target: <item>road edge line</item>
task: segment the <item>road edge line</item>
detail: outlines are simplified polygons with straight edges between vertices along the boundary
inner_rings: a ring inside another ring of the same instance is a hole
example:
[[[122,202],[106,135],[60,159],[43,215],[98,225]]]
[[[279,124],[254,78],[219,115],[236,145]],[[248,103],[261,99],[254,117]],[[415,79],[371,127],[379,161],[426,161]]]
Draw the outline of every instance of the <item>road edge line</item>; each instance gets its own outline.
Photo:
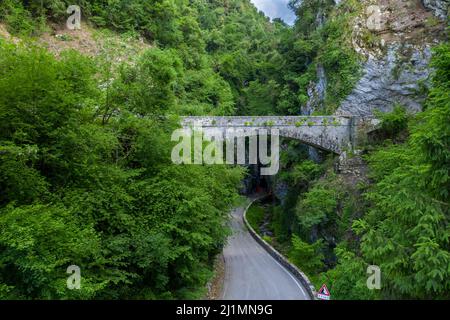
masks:
[[[313,300],[317,300],[316,296],[316,291],[314,285],[310,281],[308,277],[297,267],[291,263],[280,253],[261,237],[257,233],[249,223],[246,217],[247,212],[251,205],[258,201],[262,199],[267,196],[261,196],[250,200],[252,201],[246,206],[243,215],[243,219],[244,223],[252,236],[257,242],[262,247],[278,262],[289,272],[298,279],[307,291],[309,296]]]

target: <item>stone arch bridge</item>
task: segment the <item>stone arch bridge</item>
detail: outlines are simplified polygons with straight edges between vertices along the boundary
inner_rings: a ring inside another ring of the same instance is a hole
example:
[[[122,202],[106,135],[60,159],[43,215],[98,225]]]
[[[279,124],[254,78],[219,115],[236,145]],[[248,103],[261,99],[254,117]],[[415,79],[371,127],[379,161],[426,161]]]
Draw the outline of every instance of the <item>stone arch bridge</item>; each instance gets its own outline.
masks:
[[[245,133],[253,134],[259,130],[264,129],[268,130],[277,129],[280,136],[298,140],[308,145],[340,155],[347,150],[351,150],[355,149],[368,133],[376,128],[379,123],[377,119],[370,117],[330,116],[248,116],[223,117],[203,116],[201,117],[185,117],[181,120],[183,128],[197,128],[201,127],[204,132],[220,130],[223,134],[224,140],[226,131],[231,128],[236,129],[241,129]]]

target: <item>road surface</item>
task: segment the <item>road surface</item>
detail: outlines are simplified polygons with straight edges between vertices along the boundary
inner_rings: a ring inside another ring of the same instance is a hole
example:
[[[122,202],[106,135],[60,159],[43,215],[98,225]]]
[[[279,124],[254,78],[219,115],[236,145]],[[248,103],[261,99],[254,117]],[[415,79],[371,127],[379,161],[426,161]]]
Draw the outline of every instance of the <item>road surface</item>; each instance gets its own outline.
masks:
[[[306,290],[297,279],[262,248],[250,234],[244,225],[243,218],[244,208],[237,208],[232,213],[232,217],[231,224],[233,235],[229,237],[228,243],[224,250],[225,268],[225,274],[222,298],[225,300],[310,300]]]

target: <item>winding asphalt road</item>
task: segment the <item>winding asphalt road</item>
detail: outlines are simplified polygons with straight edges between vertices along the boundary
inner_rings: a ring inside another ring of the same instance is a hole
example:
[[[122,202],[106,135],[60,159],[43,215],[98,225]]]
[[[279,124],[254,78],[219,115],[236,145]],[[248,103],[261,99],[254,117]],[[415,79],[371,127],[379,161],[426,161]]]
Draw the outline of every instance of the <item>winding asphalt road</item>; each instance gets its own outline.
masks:
[[[222,297],[225,300],[310,300],[306,290],[296,278],[286,269],[281,265],[260,246],[247,230],[244,224],[243,219],[244,208],[237,208],[232,213],[231,227],[233,232],[224,251],[225,267],[225,276]]]

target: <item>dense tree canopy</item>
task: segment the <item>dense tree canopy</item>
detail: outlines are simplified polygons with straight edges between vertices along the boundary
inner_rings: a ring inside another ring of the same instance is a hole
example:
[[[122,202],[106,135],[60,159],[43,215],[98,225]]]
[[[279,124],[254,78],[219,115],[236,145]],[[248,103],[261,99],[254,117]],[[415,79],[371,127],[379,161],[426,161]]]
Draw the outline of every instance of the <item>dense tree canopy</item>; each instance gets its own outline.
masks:
[[[18,45],[0,38],[0,230],[0,296],[4,298],[160,298],[199,297],[211,273],[211,263],[224,244],[227,212],[235,199],[242,173],[240,168],[195,166],[179,167],[170,162],[171,147],[170,135],[177,126],[176,115],[191,106],[204,107],[195,112],[233,113],[235,101],[230,86],[212,67],[212,58],[206,54],[204,37],[200,32],[196,13],[193,20],[177,10],[188,10],[186,2],[182,7],[171,1],[158,1],[158,5],[149,6],[149,1],[135,1],[135,5],[124,6],[134,12],[125,11],[119,5],[107,6],[102,0],[85,3],[95,23],[123,31],[135,31],[154,35],[161,47],[148,49],[133,62],[112,66],[101,59],[91,59],[73,51],[65,52],[58,58],[24,38]],[[31,16],[58,20],[66,4],[58,1],[44,1],[44,8],[12,0],[2,3],[2,16],[13,34],[29,32],[28,36],[38,34],[40,27]],[[73,263],[81,268],[83,285],[80,290],[68,290],[66,268]],[[153,30],[155,25],[144,25],[148,14],[158,16],[167,23],[176,23],[178,34],[164,28],[163,34]],[[199,41],[198,59],[188,60],[193,57],[182,50],[191,50],[192,41]],[[184,49],[182,43],[169,37],[183,37],[183,29],[188,38]]]
[[[350,44],[353,19],[362,11],[359,0],[343,0],[338,7],[333,0],[291,0],[290,5],[299,17],[292,28],[278,18],[271,22],[247,0],[75,0],[82,10],[83,24],[104,32],[127,37],[146,46],[142,52],[115,59],[128,44],[114,44],[92,58],[72,49],[55,56],[36,39],[66,22],[68,0],[21,1],[3,0],[0,4],[0,22],[15,39],[0,38],[0,299],[122,299],[201,298],[216,255],[222,250],[227,236],[227,217],[245,173],[243,168],[227,166],[177,166],[170,161],[171,135],[182,115],[298,115],[312,99],[310,88],[318,79],[320,70],[327,71],[324,98],[311,110],[318,114],[332,114],[360,77],[361,58]],[[381,115],[384,140],[367,145],[364,151],[370,175],[369,183],[348,187],[342,176],[334,172],[332,156],[318,155],[297,141],[284,141],[281,156],[282,173],[271,182],[285,185],[287,196],[272,212],[273,243],[318,284],[327,283],[335,299],[426,298],[448,299],[450,290],[449,220],[450,116],[450,45],[442,44],[433,49],[433,76],[423,112],[411,117],[399,104],[392,113]],[[383,290],[370,292],[366,286],[366,266],[376,264],[383,270]],[[82,290],[68,290],[66,268],[71,265],[81,267]]]

